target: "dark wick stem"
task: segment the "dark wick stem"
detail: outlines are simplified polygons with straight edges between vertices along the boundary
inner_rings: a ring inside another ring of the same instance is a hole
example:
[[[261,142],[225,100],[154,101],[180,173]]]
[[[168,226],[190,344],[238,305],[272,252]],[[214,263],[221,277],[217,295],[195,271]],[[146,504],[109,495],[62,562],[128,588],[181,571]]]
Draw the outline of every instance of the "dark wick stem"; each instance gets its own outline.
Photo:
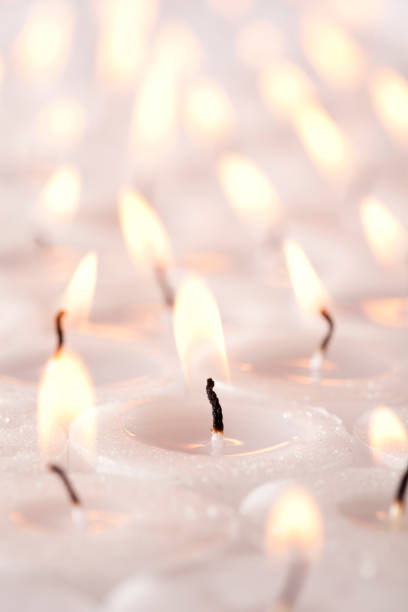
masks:
[[[276,610],[285,610],[289,611],[294,609],[307,576],[308,565],[305,559],[297,559],[290,566],[288,575],[277,600]]]
[[[405,496],[408,483],[408,468],[407,468],[402,477],[397,489],[396,494],[394,499],[394,503],[398,504],[403,510],[405,503]]]
[[[59,466],[55,464],[49,464],[48,466],[49,470],[57,475],[61,480],[67,492],[72,505],[80,505],[80,500],[71,483],[65,471]]]
[[[327,321],[329,328],[327,333],[324,337],[320,345],[320,349],[321,353],[325,354],[334,332],[335,325],[332,317],[324,307],[320,311],[321,316]]]
[[[206,390],[209,401],[212,407],[213,425],[212,431],[215,433],[224,433],[223,416],[222,409],[217,395],[213,389],[215,384],[212,378],[207,378]]]
[[[55,318],[55,326],[57,337],[57,345],[55,353],[57,354],[61,350],[64,345],[64,332],[62,326],[62,320],[66,313],[66,312],[62,310],[57,313],[57,314]]]
[[[169,282],[168,276],[166,268],[162,265],[159,264],[155,266],[155,273],[157,282],[159,287],[162,294],[163,300],[165,304],[168,308],[173,308],[174,304],[174,292]]]

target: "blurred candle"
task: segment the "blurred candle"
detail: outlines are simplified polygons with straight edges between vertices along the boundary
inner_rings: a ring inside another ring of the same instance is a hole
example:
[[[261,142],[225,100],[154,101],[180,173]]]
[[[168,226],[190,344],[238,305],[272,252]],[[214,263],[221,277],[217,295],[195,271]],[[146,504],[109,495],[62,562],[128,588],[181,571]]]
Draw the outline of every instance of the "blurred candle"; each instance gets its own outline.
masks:
[[[375,110],[380,120],[384,127],[395,141],[406,146],[408,139],[408,117],[406,111],[408,104],[408,83],[406,79],[396,71],[390,68],[379,68],[371,74],[369,82],[369,89]]]

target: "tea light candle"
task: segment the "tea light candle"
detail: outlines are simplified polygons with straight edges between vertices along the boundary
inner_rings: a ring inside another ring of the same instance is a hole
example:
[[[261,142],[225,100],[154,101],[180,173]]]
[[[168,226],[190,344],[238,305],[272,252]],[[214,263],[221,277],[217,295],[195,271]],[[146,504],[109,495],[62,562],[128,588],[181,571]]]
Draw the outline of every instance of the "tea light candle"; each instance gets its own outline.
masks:
[[[80,523],[72,520],[71,508],[61,489],[61,483],[52,475],[44,475],[28,481],[8,482],[2,487],[0,524],[6,535],[3,563],[23,571],[32,568],[34,561],[37,573],[48,573],[97,597],[102,596],[120,580],[136,572],[163,569],[204,558],[225,546],[235,536],[236,524],[233,513],[227,508],[202,497],[191,491],[174,486],[146,482],[142,488],[134,480],[121,477],[94,476],[82,474],[70,474],[70,480],[80,501],[84,520]]]
[[[50,426],[50,436],[45,445],[41,455],[38,446],[38,436],[36,402],[34,390],[3,380],[0,383],[0,469],[4,478],[11,477],[17,473],[42,471],[44,459],[64,461],[66,452],[67,437],[62,428],[57,426]]]
[[[127,404],[101,406],[85,413],[72,424],[70,430],[70,444],[73,451],[100,472],[122,473],[148,479],[157,478],[172,482],[181,482],[217,491],[236,499],[256,483],[275,474],[291,474],[323,469],[347,463],[351,456],[350,438],[339,420],[322,409],[295,409],[273,396],[266,402],[223,385],[217,385],[224,421],[224,437],[219,431],[211,434],[211,409],[205,397],[204,387],[201,394],[182,392],[180,388],[170,395],[147,395]],[[97,441],[97,455],[89,451],[83,433],[94,419],[96,421]],[[279,408],[272,407],[275,402]]]
[[[97,612],[97,605],[87,596],[83,593],[55,580],[54,576],[43,576],[33,575],[32,571],[25,573],[5,569],[0,575],[0,587],[4,604],[9,610],[29,610],[33,612],[42,612],[48,609],[57,609],[64,612]]]

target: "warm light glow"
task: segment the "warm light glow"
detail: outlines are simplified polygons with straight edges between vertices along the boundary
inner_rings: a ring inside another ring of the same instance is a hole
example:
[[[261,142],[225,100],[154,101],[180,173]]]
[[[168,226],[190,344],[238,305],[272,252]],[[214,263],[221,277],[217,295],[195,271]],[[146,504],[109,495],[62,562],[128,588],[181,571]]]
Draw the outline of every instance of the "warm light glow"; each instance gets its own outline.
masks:
[[[337,176],[345,174],[350,167],[352,160],[348,142],[340,129],[333,120],[320,105],[311,101],[298,108],[293,118],[294,127],[304,147],[313,161],[319,169],[332,176]]]
[[[286,240],[284,246],[286,260],[291,281],[295,294],[297,300],[302,310],[312,313],[317,313],[320,309],[329,305],[330,301],[329,297],[323,285],[302,248],[298,244],[291,240]]]
[[[369,441],[375,457],[377,453],[393,451],[408,451],[408,433],[406,428],[394,412],[385,406],[379,406],[374,410],[370,420],[369,433]]]
[[[253,224],[258,227],[273,224],[277,219],[280,213],[280,203],[277,193],[266,175],[250,160],[237,154],[231,153],[223,156],[218,160],[217,167],[219,180],[228,200],[236,211],[245,221]]]
[[[286,118],[290,117],[309,100],[313,99],[314,95],[314,89],[312,84],[306,74],[294,64],[288,61],[283,61],[266,67],[260,72],[259,81],[260,93],[267,107],[274,113]]]
[[[40,115],[39,120],[39,125],[43,136],[53,142],[68,144],[72,144],[79,140],[83,133],[85,126],[85,111],[79,102],[74,99],[62,98],[54,101],[45,108]]]
[[[66,222],[72,219],[78,207],[81,184],[81,178],[77,168],[70,165],[63,165],[56,169],[46,184],[41,194],[40,200],[42,208],[45,214],[49,215],[56,220]]]
[[[182,21],[170,21],[163,26],[158,33],[154,48],[155,61],[163,68],[163,72],[166,72],[177,78],[190,74],[197,70],[204,57],[204,51],[201,42],[195,33]]]
[[[41,0],[33,3],[29,10],[23,27],[16,40],[14,52],[18,70],[26,77],[54,77],[62,73],[68,61],[73,33],[74,19],[71,4],[62,0]]]
[[[376,71],[372,76],[370,82],[370,91],[376,112],[384,126],[396,140],[404,144],[408,143],[408,82],[404,77],[392,69],[385,68]]]
[[[236,52],[239,59],[245,64],[251,68],[259,69],[267,66],[282,52],[284,45],[282,34],[273,23],[265,20],[252,20],[244,24],[238,33],[236,43]]]
[[[308,17],[302,21],[301,37],[303,49],[307,58],[316,71],[328,84],[343,88],[356,86],[361,81],[364,68],[364,60],[362,50],[347,32],[333,23],[322,19]]]
[[[360,211],[363,226],[368,243],[373,253],[380,263],[386,266],[392,266],[404,261],[408,253],[408,232],[386,207],[379,201],[372,197],[367,197],[362,201]]]
[[[158,0],[105,0],[97,0],[96,5],[97,15],[99,19],[100,31],[97,52],[97,70],[99,75],[108,82],[119,83],[128,83],[134,80],[140,67],[143,58],[150,33],[158,15]]]
[[[364,27],[369,27],[374,23],[378,23],[383,15],[387,0],[355,0],[351,1],[339,0],[330,0],[330,4],[337,17],[352,25],[356,25]]]
[[[217,357],[217,361],[225,380],[229,382],[229,371],[221,319],[215,299],[208,287],[199,277],[191,275],[183,283],[177,294],[174,309],[174,327],[175,341],[182,366],[187,381],[191,380],[193,359],[200,350],[208,350]]]
[[[68,321],[83,322],[88,319],[91,308],[96,285],[97,273],[97,256],[95,252],[89,252],[83,258],[77,268],[65,292],[62,302],[61,307],[67,314]]]
[[[228,19],[238,19],[243,17],[249,13],[253,7],[254,3],[254,0],[206,0],[208,7],[216,13],[221,16]]]
[[[67,430],[72,422],[86,410],[94,405],[94,397],[92,383],[84,365],[78,357],[67,350],[63,349],[49,360],[45,366],[39,388],[38,405],[38,430],[40,450],[45,456],[50,445],[55,426],[59,425]],[[86,419],[87,431],[83,433],[88,445],[92,450],[95,440],[95,425],[91,419]]]
[[[184,118],[186,127],[192,138],[201,141],[208,142],[220,140],[231,134],[235,121],[235,113],[231,102],[225,91],[216,83],[207,78],[201,78],[194,81],[190,86],[186,94],[184,112]]]
[[[141,194],[135,190],[127,188],[122,191],[119,200],[119,213],[120,223],[127,247],[134,261],[138,265],[157,266],[166,269],[170,264],[172,259],[170,243],[167,233],[160,219],[156,213]]]
[[[318,552],[321,547],[323,539],[323,530],[321,513],[314,500],[307,491],[297,486],[292,486],[284,491],[269,513],[265,528],[265,538],[266,548],[269,554],[276,554],[290,549],[294,549],[308,555]]]
[[[174,135],[177,121],[177,107],[178,87],[172,73],[168,71],[162,64],[156,63],[147,74],[136,99],[133,111],[130,130],[130,139],[133,146],[138,149],[145,147],[151,147],[155,148],[162,147],[169,143]]]

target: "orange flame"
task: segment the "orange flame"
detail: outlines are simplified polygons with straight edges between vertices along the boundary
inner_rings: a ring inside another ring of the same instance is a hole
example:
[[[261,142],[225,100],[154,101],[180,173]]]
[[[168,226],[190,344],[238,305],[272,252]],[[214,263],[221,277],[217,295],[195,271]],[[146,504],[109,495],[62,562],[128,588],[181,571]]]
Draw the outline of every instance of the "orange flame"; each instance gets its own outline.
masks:
[[[378,406],[373,412],[370,420],[369,435],[370,444],[375,458],[383,452],[392,451],[408,451],[408,433],[406,428],[394,412],[386,406]]]
[[[51,141],[69,145],[78,141],[82,136],[85,126],[85,111],[79,102],[76,99],[62,98],[53,101],[40,113],[39,120],[39,126],[44,136]]]
[[[285,255],[292,285],[298,302],[302,310],[313,313],[317,312],[322,308],[326,307],[330,302],[328,294],[312,266],[304,251],[298,244],[291,240],[286,240],[284,246]]]
[[[319,75],[329,84],[342,88],[355,87],[361,80],[364,68],[364,59],[362,51],[355,41],[340,27],[328,21],[309,17],[302,22],[302,38],[303,48],[306,56]]]
[[[202,349],[210,349],[212,355],[216,356],[221,373],[225,380],[229,382],[229,369],[226,352],[222,324],[218,308],[214,297],[207,286],[199,277],[191,275],[183,283],[176,296],[173,322],[176,346],[187,382],[191,380],[193,357]]]
[[[160,219],[157,214],[150,206],[143,196],[136,191],[127,188],[122,191],[119,200],[119,214],[122,231],[128,249],[133,259],[137,265],[144,264],[167,268],[170,264],[172,260],[171,247],[167,233]]]
[[[352,160],[349,144],[341,130],[333,120],[319,104],[311,100],[296,109],[293,119],[294,127],[304,147],[317,167],[331,176],[336,177],[346,174],[349,169]]]
[[[70,165],[63,165],[56,169],[42,191],[40,199],[42,207],[45,213],[51,215],[53,219],[66,222],[72,219],[78,207],[81,184],[81,178],[77,168]]]
[[[229,201],[237,212],[246,222],[251,222],[257,227],[275,223],[280,214],[281,205],[276,191],[267,177],[253,162],[246,158],[237,154],[230,153],[223,156],[219,159],[217,164],[218,176],[222,187]]]
[[[231,133],[235,122],[234,110],[231,102],[225,91],[216,83],[207,78],[201,78],[194,81],[190,86],[187,92],[185,101],[184,118],[187,129],[193,139],[200,141],[216,141],[226,137]]]
[[[94,405],[94,398],[92,382],[81,360],[74,354],[69,351],[62,349],[51,358],[45,366],[39,388],[38,403],[38,428],[39,444],[41,452],[46,455],[56,426],[61,426],[67,430],[72,422],[86,410]],[[95,424],[87,419],[87,431],[84,432],[89,448],[93,447],[95,439]]]
[[[318,552],[321,547],[323,539],[323,530],[321,513],[315,502],[308,492],[299,486],[292,486],[284,491],[270,512],[265,527],[266,550],[271,554],[279,553],[290,549],[294,549],[308,555]]]
[[[157,0],[151,0],[147,3],[143,0],[99,0],[96,4],[97,14],[100,24],[100,32],[97,53],[97,70],[99,75],[108,82],[124,84],[132,81],[135,77],[143,59],[150,32],[157,18],[159,8]]]
[[[273,112],[283,117],[290,117],[309,100],[314,98],[314,91],[311,83],[307,76],[298,66],[288,61],[281,61],[266,67],[260,73],[259,82],[260,92],[268,108]]]
[[[384,205],[373,197],[366,197],[361,204],[361,217],[367,241],[373,253],[380,263],[386,266],[392,266],[399,262],[403,261],[408,251],[408,232]]]
[[[83,322],[88,319],[91,308],[96,285],[97,273],[97,256],[95,252],[89,252],[83,258],[77,268],[65,292],[62,302],[62,307],[66,312],[70,322]]]
[[[386,68],[377,70],[372,76],[370,83],[370,92],[376,112],[384,126],[394,138],[404,144],[408,142],[408,116],[407,112],[408,102],[408,83],[406,79],[396,71]]]
[[[27,77],[54,77],[62,73],[68,61],[73,33],[74,17],[70,3],[62,1],[39,0],[31,6],[21,32],[17,38],[14,51],[17,65],[20,73]]]

